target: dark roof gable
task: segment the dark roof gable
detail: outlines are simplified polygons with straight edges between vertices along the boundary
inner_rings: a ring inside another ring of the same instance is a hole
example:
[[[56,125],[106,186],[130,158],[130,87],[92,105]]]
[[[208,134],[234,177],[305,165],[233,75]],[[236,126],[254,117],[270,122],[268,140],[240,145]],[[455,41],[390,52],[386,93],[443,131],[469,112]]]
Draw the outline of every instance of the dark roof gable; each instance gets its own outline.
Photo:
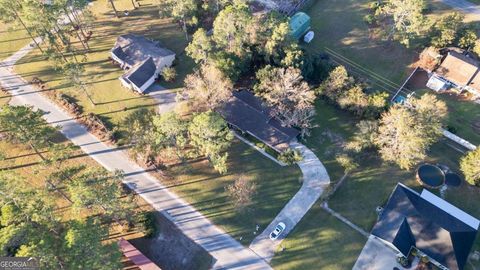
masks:
[[[140,88],[154,75],[156,71],[156,67],[154,62],[152,58],[150,57],[142,63],[137,67],[133,67],[135,68],[124,76],[132,83],[139,88]]]
[[[233,95],[227,103],[217,111],[225,118],[227,122],[243,131],[249,133],[270,146],[271,147],[280,152],[288,148],[290,142],[299,135],[299,131],[294,128],[282,126],[279,121],[271,116],[271,108],[265,106],[259,98],[255,96],[250,91],[244,90],[239,91],[234,91]]]
[[[399,250],[406,255],[411,246],[415,246],[423,252],[440,263],[452,270],[463,269],[469,253],[475,239],[478,228],[473,228],[462,221],[433,204],[414,191],[399,183],[391,195],[387,204],[378,221],[372,230],[372,234],[380,238],[393,244]]]
[[[153,58],[153,62],[159,65],[162,58],[169,56],[175,55],[174,52],[161,46],[161,44],[157,41],[152,40],[140,35],[130,34],[127,34],[118,36],[115,44],[111,51],[114,54],[127,64],[133,66],[142,62],[143,62],[149,58]]]
[[[128,56],[125,53],[121,47],[115,47],[112,51],[112,53],[116,56],[121,60],[124,61],[126,60]]]

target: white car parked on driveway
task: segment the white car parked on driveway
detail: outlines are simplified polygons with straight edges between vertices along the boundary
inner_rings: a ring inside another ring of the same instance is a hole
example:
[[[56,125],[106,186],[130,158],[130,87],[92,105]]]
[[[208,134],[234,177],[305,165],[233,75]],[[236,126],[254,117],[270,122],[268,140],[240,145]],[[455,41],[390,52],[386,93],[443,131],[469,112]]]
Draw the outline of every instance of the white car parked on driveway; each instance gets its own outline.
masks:
[[[285,223],[281,222],[279,222],[275,228],[270,234],[270,239],[272,240],[276,240],[279,236],[285,229],[286,227]]]

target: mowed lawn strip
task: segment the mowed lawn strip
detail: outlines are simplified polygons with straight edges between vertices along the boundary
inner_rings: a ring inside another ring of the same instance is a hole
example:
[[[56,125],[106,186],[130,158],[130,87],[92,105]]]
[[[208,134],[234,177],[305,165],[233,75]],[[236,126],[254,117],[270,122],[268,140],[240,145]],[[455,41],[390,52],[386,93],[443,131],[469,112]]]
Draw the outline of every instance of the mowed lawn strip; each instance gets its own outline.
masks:
[[[312,269],[333,270],[344,270],[352,268],[364,245],[367,239],[359,233],[341,222],[337,219],[321,209],[319,201],[317,202],[297,226],[287,239],[283,241],[280,248],[277,252],[271,263],[275,270],[308,270]],[[286,249],[281,251],[282,247]]]
[[[54,170],[57,170],[53,164],[43,165],[40,157],[31,150],[30,148],[20,144],[13,144],[3,140],[0,143],[0,152],[5,158],[0,160],[0,170],[6,170],[22,177],[30,185],[40,189],[45,189],[45,181]],[[86,155],[79,149],[74,151],[71,158],[65,161],[62,166],[64,168],[68,167],[83,166],[82,172],[93,169],[103,169],[98,163]],[[70,203],[58,193],[53,193],[55,196],[58,214],[63,216],[65,220],[77,219],[79,214],[83,218],[92,214],[90,210],[83,210],[78,214],[73,213]],[[127,234],[129,238],[141,237],[143,233],[131,231]],[[59,134],[56,138],[56,142],[60,144],[66,144],[67,142],[65,138]],[[147,211],[144,206],[137,209],[137,212]],[[49,155],[46,150],[42,150],[43,154]],[[112,224],[112,230],[116,225]],[[60,189],[65,188],[60,185]]]
[[[110,7],[107,3],[93,2],[92,10],[97,18],[95,24],[92,37],[89,43],[92,50],[87,55],[87,61],[85,65],[86,75],[84,79],[88,87],[88,91],[96,105],[92,105],[83,91],[71,87],[70,83],[64,80],[61,74],[53,69],[50,63],[43,58],[38,50],[34,50],[17,64],[15,70],[28,81],[35,77],[37,77],[46,82],[50,90],[66,94],[73,97],[83,108],[86,113],[92,112],[101,116],[112,127],[118,126],[122,119],[136,109],[144,107],[154,107],[155,101],[147,96],[143,96],[123,87],[118,79],[125,71],[109,61],[110,51],[119,35],[130,33],[143,35],[161,42],[163,46],[175,52],[178,56],[177,69],[178,74],[176,87],[180,86],[184,76],[192,69],[193,63],[183,52],[187,44],[184,34],[176,23],[168,19],[159,19],[157,6],[150,3],[142,2],[142,7],[132,11],[131,0],[114,1],[118,10],[130,10],[130,15],[118,18],[114,17]]]
[[[178,194],[208,218],[221,227],[233,237],[248,246],[255,236],[254,233],[256,225],[260,225],[259,233],[267,226],[299,189],[301,185],[299,181],[302,177],[300,169],[296,165],[283,167],[265,157],[249,146],[235,139],[229,151],[228,170],[227,175],[220,175],[214,171],[206,160],[193,162],[186,166],[182,165],[172,168],[176,179],[169,186],[171,190]],[[253,204],[243,213],[238,212],[225,189],[227,185],[232,184],[240,175],[244,175],[249,181],[254,181],[257,190],[253,200]]]
[[[4,60],[29,43],[31,40],[26,31],[19,26],[12,24],[6,24],[0,21],[0,61]]]
[[[353,135],[355,131],[355,126],[352,114],[346,111],[335,109],[334,106],[321,99],[318,99],[315,104],[316,114],[313,121],[316,125],[311,131],[311,136],[305,138],[304,143],[307,146],[314,152],[326,168],[332,183],[337,182],[344,174],[343,169],[335,158],[337,154],[342,153],[345,139]]]
[[[417,190],[422,190],[415,178],[416,166],[410,170],[402,170],[396,165],[384,162],[373,152],[370,156],[366,156],[359,161],[359,168],[352,172],[329,200],[329,206],[365,230],[370,231],[377,218],[375,210],[377,206],[383,206],[397,183],[401,182]],[[359,120],[350,114],[320,100],[317,104],[317,121],[318,128],[314,129],[312,138],[308,139],[306,143],[326,165],[329,174],[337,177],[343,174],[343,169],[335,160],[335,154],[343,151],[340,137],[345,142],[349,140],[355,131],[355,125]],[[472,202],[480,200],[480,189],[463,183],[461,187],[448,189],[446,193],[446,200],[474,216],[480,219],[480,209],[472,205]],[[460,173],[459,161],[463,154],[447,145],[450,141],[442,138],[439,142],[433,145],[429,151],[425,162],[446,164],[454,172]],[[480,247],[480,241],[476,241],[475,247]],[[438,191],[433,191],[438,195]]]
[[[4,105],[8,104],[11,98],[10,95],[3,91],[0,91],[0,107]]]
[[[475,145],[480,145],[480,104],[478,104],[469,100],[462,100],[457,94],[451,93],[443,93],[441,94],[436,94],[437,98],[444,101],[447,104],[449,112],[445,121],[445,125],[454,129],[455,134],[465,139]],[[435,93],[431,90],[427,89],[422,89],[415,92],[420,96],[427,93]]]
[[[398,83],[406,76],[406,68],[414,59],[415,53],[396,43],[386,43],[381,41],[377,41],[372,32],[364,21],[364,16],[368,14],[371,1],[367,0],[318,0],[304,12],[311,16],[312,20],[311,28],[315,33],[315,39],[309,44],[303,46],[309,51],[315,53],[323,53],[327,48],[332,50],[370,70],[388,79]]]
[[[358,233],[322,210],[319,201],[315,206],[302,220],[281,246],[287,249],[281,253],[281,247],[271,263],[276,269],[327,269],[351,269],[362,249],[366,239]],[[409,171],[402,170],[395,165],[384,162],[373,152],[371,156],[367,156],[360,161],[360,167],[351,173],[329,200],[329,206],[354,223],[369,232],[377,220],[376,207],[384,205],[396,184],[400,181],[420,192],[421,188],[415,178],[415,168]],[[329,174],[335,182],[344,174],[343,170],[335,159],[335,155],[344,151],[342,143],[348,141],[355,132],[355,125],[360,120],[349,113],[336,108],[322,100],[316,102],[317,114],[314,122],[319,126],[313,130],[311,137],[307,138],[305,144],[316,153],[319,158],[325,165]],[[460,208],[480,219],[480,210],[476,206],[480,196],[480,190],[463,183],[460,187],[447,189],[445,199]],[[445,164],[458,173],[458,163],[462,154],[447,145],[450,141],[443,140],[433,145],[428,154],[427,162]],[[480,246],[480,236],[474,244],[474,250],[478,250]],[[439,191],[432,191],[438,195]]]

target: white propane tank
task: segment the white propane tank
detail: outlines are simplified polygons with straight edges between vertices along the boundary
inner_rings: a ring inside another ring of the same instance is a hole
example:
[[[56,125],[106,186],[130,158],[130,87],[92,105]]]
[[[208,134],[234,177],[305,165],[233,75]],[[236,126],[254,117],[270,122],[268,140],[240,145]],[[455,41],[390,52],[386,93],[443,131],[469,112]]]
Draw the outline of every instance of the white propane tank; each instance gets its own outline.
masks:
[[[313,40],[314,36],[314,32],[313,31],[309,31],[306,35],[305,33],[304,39],[303,37],[305,43],[309,43]]]

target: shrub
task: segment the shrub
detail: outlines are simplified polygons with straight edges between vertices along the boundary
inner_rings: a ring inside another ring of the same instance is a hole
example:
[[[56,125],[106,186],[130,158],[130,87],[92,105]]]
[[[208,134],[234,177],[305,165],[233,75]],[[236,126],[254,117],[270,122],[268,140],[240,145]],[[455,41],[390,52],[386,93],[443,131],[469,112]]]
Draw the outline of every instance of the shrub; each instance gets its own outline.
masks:
[[[461,35],[458,42],[458,46],[462,48],[467,49],[474,48],[476,44],[476,42],[478,38],[474,30],[470,29],[466,29]]]
[[[346,154],[340,154],[336,156],[336,160],[344,169],[344,173],[348,173],[355,169],[359,166],[351,157]]]
[[[457,129],[453,126],[447,125],[447,130],[452,133],[455,134],[457,133]]]
[[[302,75],[306,81],[313,85],[318,85],[321,81],[325,80],[328,76],[333,67],[328,58],[329,57],[327,54],[305,53],[304,58],[303,64],[301,67]]]
[[[474,45],[473,50],[474,53],[478,56],[480,56],[480,41],[477,40]]]
[[[426,255],[422,255],[420,259],[421,259],[421,262],[425,264],[428,263],[429,263],[430,260],[429,259]]]
[[[396,259],[399,264],[400,264],[404,267],[408,267],[409,265],[409,260],[404,256],[397,256],[397,258]]]
[[[461,159],[460,163],[460,167],[464,175],[466,180],[469,184],[474,185],[480,186],[480,148],[479,146],[476,150],[472,151],[471,151]]]
[[[375,23],[376,21],[376,19],[374,15],[372,14],[368,14],[364,16],[363,20],[369,25],[371,25]]]
[[[145,212],[147,213],[142,213],[140,217],[141,221],[140,224],[142,224],[146,239],[147,238],[152,238],[158,234],[159,230],[158,225],[157,227],[155,213],[153,212]]]
[[[79,115],[83,112],[82,107],[78,104],[74,98],[68,95],[61,93],[57,92],[54,97],[62,107],[72,114]]]
[[[267,148],[267,147],[264,143],[258,142],[254,144],[256,145],[255,146],[263,150],[266,150]]]
[[[303,158],[301,154],[298,150],[287,149],[278,156],[278,160],[288,165],[291,165],[302,160]]]
[[[226,186],[225,189],[232,201],[235,207],[238,211],[242,212],[248,208],[252,203],[253,197],[256,192],[256,185],[253,181],[249,181],[244,175],[240,175],[232,184]]]
[[[162,74],[163,79],[168,82],[173,82],[175,79],[177,75],[176,70],[172,67],[165,67],[162,71],[161,76]]]

